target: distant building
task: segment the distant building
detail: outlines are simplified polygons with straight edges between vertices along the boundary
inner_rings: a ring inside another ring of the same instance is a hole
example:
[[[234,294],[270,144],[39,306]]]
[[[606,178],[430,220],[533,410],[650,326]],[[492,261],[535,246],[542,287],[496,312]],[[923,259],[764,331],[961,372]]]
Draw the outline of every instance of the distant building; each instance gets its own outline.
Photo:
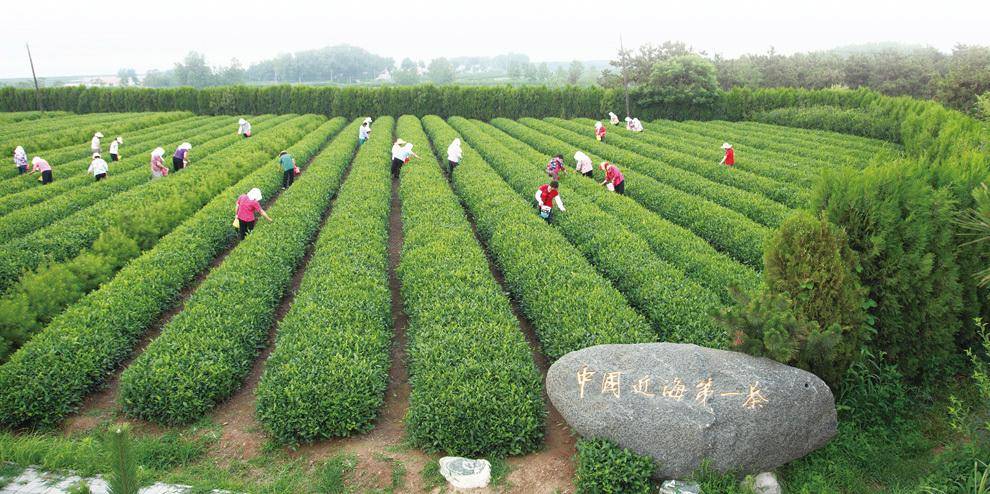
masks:
[[[392,81],[392,77],[389,70],[387,68],[381,72],[377,77],[376,75],[375,81],[388,82]]]

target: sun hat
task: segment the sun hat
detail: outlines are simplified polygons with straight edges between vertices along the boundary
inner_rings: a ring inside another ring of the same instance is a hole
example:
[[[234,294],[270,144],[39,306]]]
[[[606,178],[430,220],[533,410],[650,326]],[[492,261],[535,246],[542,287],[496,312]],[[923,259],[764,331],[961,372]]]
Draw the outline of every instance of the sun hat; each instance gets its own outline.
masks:
[[[38,165],[42,160],[43,161],[41,157],[40,156],[36,156],[32,158],[32,164]]]
[[[164,155],[165,151],[162,147],[158,147],[154,150],[153,150],[151,154],[153,157],[156,156],[160,157]]]
[[[395,144],[400,145],[398,146],[403,146],[407,144],[407,142],[400,138],[396,140]]]
[[[256,201],[261,201],[262,199],[262,194],[261,190],[257,188],[252,188],[247,194],[248,198],[253,200]]]
[[[242,125],[246,123],[246,120],[242,118],[240,118],[238,123]]]
[[[373,121],[371,117],[367,117],[364,119],[364,123],[368,123],[369,125]]]
[[[722,146],[723,149],[728,149],[732,148],[732,145],[730,143],[726,142],[724,142]]]
[[[118,136],[116,139],[116,141],[120,144],[124,143],[123,142],[123,140],[121,136]]]
[[[179,149],[183,149],[190,150],[192,149],[192,145],[186,141],[179,146]]]
[[[97,159],[101,158],[101,157],[100,153],[93,153],[93,159]]]
[[[100,132],[96,132],[94,135],[94,136],[99,138],[103,138],[105,136]]]

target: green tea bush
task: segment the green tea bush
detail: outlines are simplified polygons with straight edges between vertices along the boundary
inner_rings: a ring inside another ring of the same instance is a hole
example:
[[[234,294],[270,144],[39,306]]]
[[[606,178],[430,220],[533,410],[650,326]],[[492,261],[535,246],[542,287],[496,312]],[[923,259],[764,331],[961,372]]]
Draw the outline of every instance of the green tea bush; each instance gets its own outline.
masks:
[[[687,228],[722,252],[754,268],[762,269],[762,246],[771,233],[769,229],[732,210],[660,182],[651,177],[623,167],[623,173],[628,182],[626,195],[653,211],[674,223]],[[520,127],[529,128],[516,122],[505,119],[494,119],[491,124],[546,153],[554,154],[572,150],[575,146],[545,135],[538,139],[529,134],[521,132]]]
[[[804,205],[807,194],[804,188],[751,173],[743,169],[737,169],[718,164],[718,158],[707,160],[694,154],[685,153],[666,147],[660,147],[614,132],[606,138],[607,144],[597,142],[587,131],[588,127],[577,121],[552,119],[542,122],[532,119],[521,119],[520,122],[576,145],[592,150],[612,161],[638,170],[655,178],[738,211],[754,220],[772,227],[778,225],[789,212],[789,208]]]
[[[389,170],[383,163],[392,143],[393,118],[381,117],[375,121],[373,136],[357,153],[320,235],[291,308],[279,325],[277,338],[256,390],[256,415],[267,432],[279,443],[307,442],[370,430],[383,402],[388,380],[392,327],[387,258],[388,222],[391,192]]]
[[[651,480],[655,466],[652,458],[637,454],[627,449],[619,447],[605,439],[582,439],[577,442],[577,464],[575,481],[578,493],[585,494],[647,494],[653,491]]]
[[[565,176],[563,183],[569,191],[567,195],[578,194],[591,200],[605,212],[645,240],[657,255],[685,272],[690,279],[718,295],[724,304],[732,301],[729,288],[735,287],[748,292],[753,291],[762,284],[759,274],[753,269],[715,250],[710,244],[687,229],[670,222],[649,210],[627,196],[612,193],[601,187],[596,180],[576,176],[572,179]],[[540,171],[552,155],[538,150],[489,124],[473,121],[477,127],[500,144],[513,151]],[[526,135],[531,141],[540,142],[550,139],[527,127],[519,125],[516,129],[520,135]],[[552,143],[540,146],[540,150],[554,147]]]
[[[509,289],[538,333],[543,353],[552,361],[572,351],[599,344],[614,343],[634,343],[655,341],[657,337],[644,318],[629,306],[624,296],[604,279],[563,236],[539,218],[527,201],[521,199],[481,157],[467,144],[463,144],[464,157],[452,175],[454,188],[470,213],[495,262],[502,271]],[[460,135],[439,117],[427,116],[423,120],[426,131],[433,143],[448,143]],[[572,306],[561,301],[573,299],[577,293],[585,300],[609,301],[591,310],[574,310]]]
[[[33,427],[51,427],[77,408],[87,393],[105,380],[118,365],[129,357],[140,338],[178,298],[182,289],[207,267],[235,235],[230,226],[234,201],[250,187],[259,187],[270,194],[280,186],[282,172],[273,165],[255,171],[232,186],[228,173],[200,175],[194,174],[175,176],[176,185],[204,194],[219,186],[219,193],[210,193],[208,204],[142,255],[128,263],[115,277],[68,308],[0,367],[0,424],[10,428]],[[243,167],[254,168],[270,163],[273,155],[312,131],[322,119],[314,117],[303,117],[288,121],[281,127],[257,136],[244,143],[231,146],[228,158],[238,157],[245,160]],[[329,122],[313,137],[320,141],[344,126],[342,119]],[[129,209],[140,209],[136,203],[129,203]]]
[[[193,212],[208,202],[222,190],[248,174],[280,149],[272,150],[268,147],[279,143],[286,144],[304,132],[313,129],[322,121],[322,117],[312,116],[299,117],[285,116],[274,119],[272,128],[264,133],[279,140],[258,139],[242,140],[231,145],[220,153],[163,180],[150,181],[59,219],[53,223],[0,246],[0,289],[5,290],[27,269],[34,269],[44,260],[60,262],[75,256],[99,237],[106,228],[130,222],[134,228],[152,229],[155,225],[140,225],[146,215],[158,216],[164,210]]]
[[[469,456],[516,455],[538,450],[542,443],[546,412],[542,398],[542,378],[533,361],[532,352],[510,307],[509,301],[491,274],[487,260],[456,197],[448,185],[419,121],[413,116],[399,118],[396,134],[409,142],[422,143],[421,158],[402,168],[400,192],[404,239],[399,268],[405,311],[409,317],[409,342],[408,357],[411,389],[409,409],[406,416],[406,431],[413,443],[427,451]],[[436,149],[445,149],[445,142],[435,142]]]
[[[189,423],[235,392],[251,369],[254,359],[267,340],[276,309],[311,241],[350,161],[357,141],[355,122],[318,156],[302,178],[283,193],[270,211],[273,224],[261,224],[215,268],[185,303],[182,311],[169,321],[162,331],[120,376],[118,400],[125,414],[164,424]],[[339,122],[327,122],[315,132],[292,145],[288,151],[303,163],[322,149],[329,135],[340,128]],[[263,191],[271,194],[274,190],[269,181]]]
[[[893,142],[900,142],[900,129],[898,124],[882,115],[872,112],[867,109],[845,109],[828,106],[780,108],[752,115],[752,119],[760,122],[786,126],[825,130],[873,138]]]
[[[908,162],[895,166],[872,167],[862,171],[842,170],[827,173],[812,202],[813,210],[820,211],[825,219],[845,230],[850,248],[859,255],[861,283],[869,290],[868,298],[877,303],[869,312],[875,319],[876,334],[871,344],[876,351],[884,352],[889,361],[897,364],[906,377],[913,379],[932,377],[945,370],[955,352],[955,338],[961,326],[962,295],[957,260],[953,203],[950,193],[943,189],[935,189],[913,178],[912,164]]]
[[[597,207],[594,203],[578,194],[570,194],[570,187],[561,185],[562,196],[570,206],[567,211],[555,213],[553,225],[626,296],[630,303],[649,319],[664,340],[695,343],[699,345],[721,347],[726,343],[724,331],[717,327],[710,316],[720,305],[718,296],[687,278],[683,271],[658,257],[644,240]],[[537,167],[525,165],[525,159],[486,135],[470,122],[460,117],[452,117],[449,122],[486,160],[524,200],[528,200],[539,186],[546,182],[546,177]]]

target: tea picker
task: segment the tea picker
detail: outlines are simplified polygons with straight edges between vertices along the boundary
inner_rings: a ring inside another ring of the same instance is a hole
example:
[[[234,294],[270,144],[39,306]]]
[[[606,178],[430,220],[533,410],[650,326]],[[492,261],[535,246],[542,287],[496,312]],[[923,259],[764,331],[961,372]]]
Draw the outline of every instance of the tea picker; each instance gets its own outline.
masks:
[[[731,144],[725,141],[722,146],[725,152],[724,156],[719,163],[720,165],[733,166],[735,165],[734,156],[734,150]]]
[[[552,221],[553,207],[555,204],[560,211],[566,211],[559,194],[559,184],[555,179],[548,184],[541,185],[537,190],[534,196],[536,208],[540,217],[549,223]]]

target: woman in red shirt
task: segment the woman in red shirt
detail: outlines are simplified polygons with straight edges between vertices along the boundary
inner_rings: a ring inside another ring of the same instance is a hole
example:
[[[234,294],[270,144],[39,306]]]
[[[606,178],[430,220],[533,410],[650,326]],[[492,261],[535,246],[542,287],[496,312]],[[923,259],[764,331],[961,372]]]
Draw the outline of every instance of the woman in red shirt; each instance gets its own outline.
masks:
[[[548,184],[541,185],[536,192],[534,196],[535,201],[535,205],[540,214],[547,222],[551,221],[553,206],[555,205],[562,211],[566,211],[563,204],[558,191],[559,184],[555,179]]]
[[[600,169],[605,171],[605,179],[601,184],[621,195],[624,195],[624,186],[625,184],[623,175],[617,166],[606,161],[600,164]]]
[[[734,166],[734,152],[733,148],[731,144],[726,142],[721,146],[725,150],[725,154],[723,158],[720,163],[721,164],[729,166]]]
[[[253,188],[246,194],[239,197],[236,203],[236,216],[239,232],[239,237],[242,241],[253,229],[256,222],[255,213],[258,212],[269,221],[273,221],[263,209],[259,203],[263,196],[259,188]]]
[[[606,129],[602,122],[598,121],[595,124],[595,132],[596,138],[600,143],[605,143]]]

